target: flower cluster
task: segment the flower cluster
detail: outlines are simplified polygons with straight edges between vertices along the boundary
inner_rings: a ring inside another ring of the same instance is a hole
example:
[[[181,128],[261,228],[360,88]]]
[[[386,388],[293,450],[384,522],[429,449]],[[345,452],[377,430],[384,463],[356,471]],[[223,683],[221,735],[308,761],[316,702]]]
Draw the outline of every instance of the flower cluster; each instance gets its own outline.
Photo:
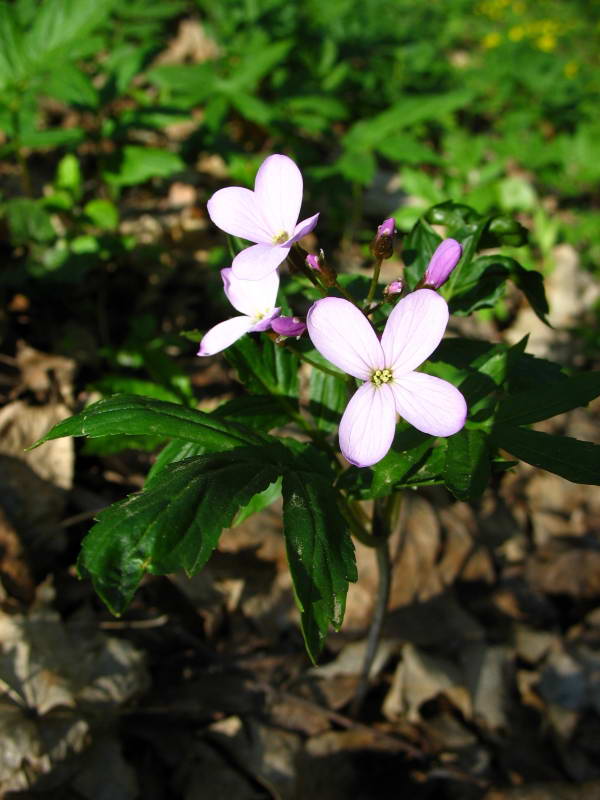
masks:
[[[222,351],[246,333],[273,330],[278,339],[308,333],[315,348],[336,367],[362,382],[346,407],[339,426],[340,451],[349,462],[360,467],[372,466],[385,456],[393,442],[398,414],[419,430],[434,436],[451,436],[464,426],[467,410],[463,396],[451,383],[416,370],[440,344],[450,315],[445,300],[435,291],[446,281],[463,254],[460,243],[446,238],[433,254],[419,288],[403,297],[404,285],[401,280],[394,281],[384,293],[384,300],[395,303],[380,339],[365,313],[348,299],[328,295],[311,306],[305,322],[298,317],[281,316],[276,303],[279,286],[278,267],[285,261],[294,243],[315,228],[319,214],[298,223],[303,186],[301,173],[295,163],[284,155],[272,155],[264,161],[257,174],[254,191],[235,186],[217,191],[207,203],[211,220],[226,232],[256,243],[236,255],[230,268],[221,270],[225,294],[240,315],[216,325],[202,338],[198,355],[207,356]],[[377,259],[387,258],[393,253],[394,219],[387,220],[379,227],[373,247]],[[326,287],[335,286],[335,272],[327,279],[323,254],[306,256],[305,269],[312,280]]]

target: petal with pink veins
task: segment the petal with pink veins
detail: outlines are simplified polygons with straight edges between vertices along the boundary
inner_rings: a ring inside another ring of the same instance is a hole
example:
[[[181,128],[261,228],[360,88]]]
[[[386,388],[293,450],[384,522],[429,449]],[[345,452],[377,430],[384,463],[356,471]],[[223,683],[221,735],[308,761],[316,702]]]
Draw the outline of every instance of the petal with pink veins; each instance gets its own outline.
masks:
[[[251,329],[254,324],[252,318],[245,316],[238,316],[217,324],[207,332],[201,341],[198,356],[210,356],[222,351],[232,344]]]
[[[341,419],[339,430],[340,451],[349,462],[359,467],[371,466],[382,459],[391,447],[394,438],[396,423],[396,412],[394,396],[389,385],[375,387],[370,381],[360,387],[352,397]]]
[[[390,314],[381,339],[381,345],[385,354],[385,366],[391,368],[396,378],[413,370],[426,360],[437,347],[442,339],[449,317],[448,306],[442,297],[430,289],[422,289],[413,292],[399,301]]]
[[[361,380],[369,380],[374,369],[384,367],[384,355],[374,330],[368,320],[356,306],[344,299],[328,297],[315,302],[307,314],[307,324],[309,335],[315,347],[324,357],[341,370]]]
[[[229,187],[218,190],[210,199],[207,204],[208,213],[213,223],[225,232],[252,242],[263,243],[271,243],[277,234],[272,227],[269,220],[264,216],[258,203],[254,192],[243,187]]]
[[[390,384],[395,400],[396,410],[403,418],[420,431],[435,436],[450,436],[462,429],[466,419],[467,409],[465,399],[459,390],[451,384],[441,379],[424,373],[414,372],[402,376]]]
[[[303,181],[301,173],[297,166],[289,157],[279,154],[274,154],[263,162],[256,175],[254,193],[259,207],[265,219],[269,220],[269,226],[275,237],[285,232],[288,239],[295,228],[300,211],[303,189]]]
[[[224,286],[224,291],[229,301],[236,310],[243,314],[253,317],[271,312],[275,305],[279,284],[279,276],[276,270],[268,273],[264,278],[257,280],[241,280],[234,275],[232,268],[227,268],[220,271]]]
[[[234,259],[232,263],[233,275],[240,280],[253,281],[258,281],[276,270],[281,263],[287,258],[290,248],[286,247],[263,244],[256,244],[241,251]]]

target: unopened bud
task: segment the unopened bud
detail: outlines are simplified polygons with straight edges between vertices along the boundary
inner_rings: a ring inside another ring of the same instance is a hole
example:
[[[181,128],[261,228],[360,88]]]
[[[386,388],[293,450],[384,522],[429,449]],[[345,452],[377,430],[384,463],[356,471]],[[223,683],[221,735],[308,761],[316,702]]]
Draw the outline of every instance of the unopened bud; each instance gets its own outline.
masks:
[[[373,255],[379,260],[390,258],[393,254],[395,229],[395,220],[392,218],[388,218],[378,227],[376,236],[371,245]]]
[[[388,297],[399,294],[402,292],[404,285],[403,281],[399,279],[393,281],[388,285],[384,289],[384,296]]]
[[[306,263],[308,267],[316,271],[321,271],[321,266],[319,262],[319,257],[315,254],[308,254],[306,257]]]
[[[271,320],[271,327],[278,335],[286,337],[299,337],[306,331],[307,327],[304,321],[295,316],[291,317],[281,316]]]
[[[336,285],[337,279],[337,275],[334,269],[326,262],[323,250],[321,249],[318,255],[310,254],[306,256],[306,263],[309,268],[320,273],[320,279],[322,284],[327,287],[332,287]]]
[[[421,284],[425,287],[437,289],[441,287],[446,281],[460,260],[462,253],[462,246],[454,239],[448,238],[441,242],[441,243],[435,251],[429,263]]]

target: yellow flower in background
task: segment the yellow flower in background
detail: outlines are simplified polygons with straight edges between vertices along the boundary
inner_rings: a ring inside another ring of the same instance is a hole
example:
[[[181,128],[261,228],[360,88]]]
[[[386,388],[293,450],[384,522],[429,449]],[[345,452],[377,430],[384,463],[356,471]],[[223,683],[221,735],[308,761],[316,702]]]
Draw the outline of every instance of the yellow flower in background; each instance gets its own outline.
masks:
[[[575,76],[579,70],[579,66],[577,62],[574,61],[570,61],[565,64],[563,69],[564,73],[567,78],[571,78]]]
[[[521,1],[523,0],[516,0],[512,5],[513,12],[518,15],[522,15],[524,12],[526,7],[524,2]]]
[[[553,51],[556,47],[557,41],[555,36],[551,34],[545,34],[537,39],[536,44],[539,49],[545,52],[549,52]]]
[[[498,32],[493,32],[485,35],[482,41],[483,47],[487,49],[495,48],[500,44],[502,37]]]
[[[516,42],[522,40],[525,34],[524,26],[515,26],[509,30],[508,36],[510,40]]]

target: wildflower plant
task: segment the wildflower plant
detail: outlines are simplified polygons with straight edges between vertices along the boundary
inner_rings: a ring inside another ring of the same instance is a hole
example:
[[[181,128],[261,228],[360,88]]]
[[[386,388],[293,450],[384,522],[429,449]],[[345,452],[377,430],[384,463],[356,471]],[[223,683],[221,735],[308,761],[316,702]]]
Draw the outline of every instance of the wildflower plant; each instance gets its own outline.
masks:
[[[317,224],[318,213],[299,223],[303,178],[293,160],[273,154],[259,168],[254,191],[235,187],[220,188],[207,204],[212,221],[226,232],[249,242],[221,272],[225,294],[239,315],[220,323],[203,335],[197,354],[203,359],[222,351],[237,373],[244,393],[209,413],[185,405],[134,395],[117,395],[103,399],[55,426],[38,444],[63,436],[152,435],[168,440],[150,470],[143,490],[103,510],[84,540],[78,566],[113,613],[123,614],[146,573],[199,572],[217,546],[222,530],[283,496],[283,533],[306,649],[315,662],[330,628],[342,627],[348,583],[358,580],[352,537],[375,548],[381,580],[365,663],[363,693],[386,605],[390,566],[387,539],[398,523],[398,506],[404,492],[438,484],[459,500],[478,503],[488,484],[522,460],[575,482],[600,484],[600,446],[531,429],[530,425],[587,403],[600,393],[600,373],[571,374],[554,363],[526,353],[527,338],[514,345],[492,343],[447,332],[450,315],[463,316],[495,305],[509,280],[520,290],[544,322],[548,312],[541,274],[524,268],[499,248],[524,244],[527,232],[511,217],[479,213],[465,205],[449,201],[428,209],[403,241],[403,272],[387,288],[379,282],[380,267],[396,248],[393,218],[380,225],[371,247],[371,275],[336,274],[327,253],[307,254],[297,241]],[[307,390],[300,391],[299,366],[310,372]]]

